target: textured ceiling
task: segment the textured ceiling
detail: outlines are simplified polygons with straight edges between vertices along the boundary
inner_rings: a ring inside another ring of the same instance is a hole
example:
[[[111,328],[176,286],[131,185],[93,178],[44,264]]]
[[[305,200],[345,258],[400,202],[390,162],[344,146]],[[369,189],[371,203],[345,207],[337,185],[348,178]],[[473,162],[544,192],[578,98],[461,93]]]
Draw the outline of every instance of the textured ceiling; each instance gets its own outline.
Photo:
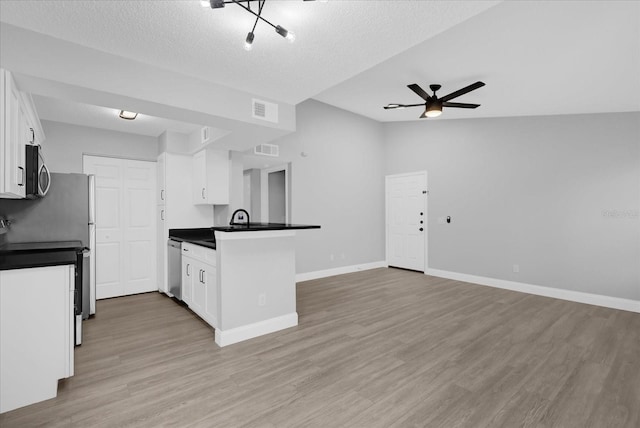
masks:
[[[463,118],[595,113],[606,112],[640,111],[640,1],[552,1],[540,2],[512,1],[503,3],[473,18],[317,95],[316,99],[380,121],[416,120],[424,110],[419,107],[394,110],[382,110],[387,103],[415,104],[422,100],[405,86],[416,82],[427,91],[429,84],[443,84],[438,95],[443,96],[478,80],[484,81],[487,85],[452,101],[478,103],[482,106],[474,110],[446,108],[437,120]]]
[[[243,50],[244,40],[253,23],[251,15],[236,5],[227,5],[225,9],[202,8],[199,0],[173,1],[19,1],[1,0],[0,5],[0,21],[86,46],[287,103],[296,104],[365,70],[495,5],[499,1],[421,1],[417,0],[304,2],[300,0],[266,2],[263,14],[265,18],[294,32],[297,37],[295,43],[289,44],[264,23],[258,23],[253,52]]]
[[[91,105],[47,97],[32,95],[40,119],[110,130],[141,135],[156,137],[168,130],[188,134],[200,128],[199,125],[186,123],[152,116],[139,114],[134,120],[124,120],[118,117],[120,109]]]

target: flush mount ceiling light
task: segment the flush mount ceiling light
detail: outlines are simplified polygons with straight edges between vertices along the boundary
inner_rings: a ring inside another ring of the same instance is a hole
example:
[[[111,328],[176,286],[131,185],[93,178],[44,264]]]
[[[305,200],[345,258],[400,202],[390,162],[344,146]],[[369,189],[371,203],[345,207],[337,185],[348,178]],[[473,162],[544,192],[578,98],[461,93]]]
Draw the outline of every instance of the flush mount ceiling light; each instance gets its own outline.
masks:
[[[247,35],[244,46],[245,50],[250,51],[252,48],[255,35],[254,33],[257,24],[260,20],[266,23],[275,29],[276,32],[290,42],[295,41],[295,34],[279,25],[275,25],[261,16],[266,0],[201,0],[201,5],[204,7],[209,7],[212,9],[224,8],[226,4],[232,3],[241,7],[256,17],[252,30]],[[302,0],[305,1],[316,1],[314,0]],[[252,3],[255,6],[252,8]]]
[[[138,113],[127,111],[121,110],[119,114],[119,117],[126,120],[133,120],[137,117]]]
[[[475,104],[452,102],[448,101],[453,99],[486,85],[484,82],[479,81],[453,92],[443,97],[439,97],[435,94],[441,87],[441,85],[435,84],[430,85],[430,89],[433,91],[433,95],[430,95],[417,84],[411,84],[407,86],[425,101],[422,103],[409,105],[393,103],[383,107],[385,109],[401,109],[409,107],[425,106],[425,110],[419,118],[434,118],[441,115],[443,107],[475,109],[481,105]]]

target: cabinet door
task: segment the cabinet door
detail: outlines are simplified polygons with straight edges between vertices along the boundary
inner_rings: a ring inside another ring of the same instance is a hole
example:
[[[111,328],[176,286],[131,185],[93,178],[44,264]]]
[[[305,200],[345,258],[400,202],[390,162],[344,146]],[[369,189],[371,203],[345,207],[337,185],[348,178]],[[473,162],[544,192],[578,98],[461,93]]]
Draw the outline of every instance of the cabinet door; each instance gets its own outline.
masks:
[[[189,257],[185,257],[183,254],[182,259],[182,299],[188,306],[192,306],[192,298],[193,280],[195,275],[194,266],[194,260]]]
[[[20,99],[18,90],[9,74],[5,74],[5,84],[4,97],[5,108],[4,151],[2,158],[4,177],[4,189],[0,190],[4,197],[15,198],[22,198],[26,197],[25,186],[26,174],[25,167],[26,133],[25,127],[26,122],[24,110],[20,105]]]
[[[157,274],[158,290],[164,293],[168,293],[167,269],[168,259],[168,250],[167,246],[168,234],[168,230],[166,226],[166,207],[160,204],[157,208]]]
[[[193,204],[207,204],[208,202],[207,196],[206,173],[206,152],[203,150],[193,156]]]
[[[224,205],[229,204],[229,189],[230,183],[229,176],[230,164],[228,151],[214,150],[206,150],[207,163],[206,175],[208,203],[213,204]]]
[[[206,298],[205,275],[205,271],[201,263],[195,261],[193,271],[194,272],[191,301],[190,308],[203,319],[206,319],[205,314]]]
[[[166,205],[166,153],[162,153],[157,160],[157,197],[156,197],[158,205]]]
[[[218,311],[217,307],[218,303],[218,298],[216,272],[216,268],[208,265],[203,265],[205,288],[205,308],[204,306],[205,320],[216,329],[218,326]]]

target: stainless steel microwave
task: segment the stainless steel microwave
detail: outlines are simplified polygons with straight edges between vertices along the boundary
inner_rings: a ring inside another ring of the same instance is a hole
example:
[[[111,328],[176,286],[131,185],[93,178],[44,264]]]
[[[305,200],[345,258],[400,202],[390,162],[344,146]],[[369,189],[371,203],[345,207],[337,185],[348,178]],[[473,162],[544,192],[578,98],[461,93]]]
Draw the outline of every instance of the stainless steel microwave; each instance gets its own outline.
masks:
[[[51,182],[51,178],[50,173],[44,161],[41,151],[41,147],[38,145],[26,145],[26,198],[33,199],[45,196],[49,189]]]

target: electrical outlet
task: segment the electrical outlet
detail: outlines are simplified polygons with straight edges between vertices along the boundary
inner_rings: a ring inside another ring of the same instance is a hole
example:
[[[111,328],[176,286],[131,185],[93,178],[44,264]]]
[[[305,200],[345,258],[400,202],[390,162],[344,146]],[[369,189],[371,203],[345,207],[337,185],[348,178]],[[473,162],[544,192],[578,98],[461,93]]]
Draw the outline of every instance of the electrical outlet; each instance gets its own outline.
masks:
[[[519,265],[515,264],[513,266],[513,271],[514,273],[518,273],[520,272]]]
[[[265,306],[266,304],[266,293],[261,293],[260,295],[259,293],[258,306]]]
[[[334,254],[330,254],[330,260],[333,261],[335,257]]]
[[[341,259],[344,260],[346,259],[346,257],[345,253],[341,253]]]

